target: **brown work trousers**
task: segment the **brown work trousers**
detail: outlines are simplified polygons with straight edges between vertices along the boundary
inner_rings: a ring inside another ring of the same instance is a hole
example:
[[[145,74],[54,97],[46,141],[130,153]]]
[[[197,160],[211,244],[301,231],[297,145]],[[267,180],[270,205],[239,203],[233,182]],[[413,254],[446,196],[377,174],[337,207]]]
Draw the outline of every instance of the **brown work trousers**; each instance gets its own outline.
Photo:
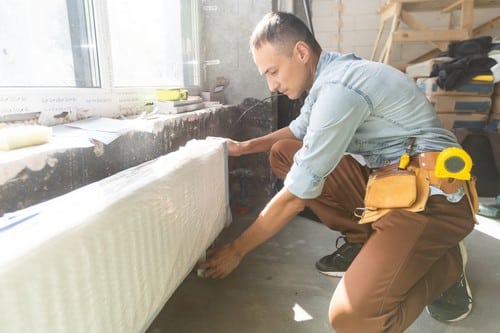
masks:
[[[329,312],[330,322],[337,333],[402,332],[412,324],[427,305],[437,298],[459,278],[463,269],[461,256],[457,244],[474,228],[474,220],[466,196],[459,203],[451,203],[442,195],[431,196],[424,211],[415,213],[399,209],[395,209],[373,223],[359,224],[358,219],[353,213],[356,208],[363,206],[366,184],[370,169],[357,162],[352,156],[346,155],[341,160],[339,164],[326,178],[323,190],[319,197],[306,200],[306,204],[326,226],[345,235],[350,243],[364,243],[364,246],[338,284],[331,300]],[[278,178],[284,179],[293,162],[293,156],[302,145],[301,141],[286,139],[273,144],[270,154],[271,167]]]

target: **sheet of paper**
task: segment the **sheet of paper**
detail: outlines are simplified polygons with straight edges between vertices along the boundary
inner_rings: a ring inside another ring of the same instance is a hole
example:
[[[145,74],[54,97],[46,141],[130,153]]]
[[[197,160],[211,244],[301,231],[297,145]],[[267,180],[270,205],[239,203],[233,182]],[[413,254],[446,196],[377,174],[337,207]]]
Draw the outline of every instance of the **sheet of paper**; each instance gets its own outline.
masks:
[[[105,144],[109,144],[116,139],[122,134],[131,131],[139,131],[153,133],[154,122],[143,119],[133,119],[135,120],[123,119],[97,118],[90,118],[88,119],[82,120],[66,124],[64,126],[74,129],[79,129],[85,132],[85,135],[90,139],[99,141]],[[64,135],[68,135],[66,132]]]

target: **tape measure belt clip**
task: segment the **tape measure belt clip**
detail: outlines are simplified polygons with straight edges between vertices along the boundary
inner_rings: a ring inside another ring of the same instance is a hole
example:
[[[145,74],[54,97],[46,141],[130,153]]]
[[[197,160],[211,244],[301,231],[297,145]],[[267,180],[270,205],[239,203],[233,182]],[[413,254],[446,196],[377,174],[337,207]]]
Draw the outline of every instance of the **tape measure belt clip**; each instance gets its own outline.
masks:
[[[472,160],[470,156],[464,149],[456,147],[450,147],[445,149],[439,153],[436,160],[435,171],[435,175],[440,178],[451,178],[463,180],[470,180],[471,178]]]

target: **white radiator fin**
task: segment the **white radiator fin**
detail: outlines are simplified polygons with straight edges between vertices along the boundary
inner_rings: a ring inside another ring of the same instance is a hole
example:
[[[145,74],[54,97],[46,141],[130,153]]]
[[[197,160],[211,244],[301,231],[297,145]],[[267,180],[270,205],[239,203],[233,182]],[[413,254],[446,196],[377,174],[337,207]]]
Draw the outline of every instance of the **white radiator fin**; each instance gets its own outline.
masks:
[[[227,179],[227,156],[223,143],[217,140],[194,140],[179,150],[152,161],[119,173],[101,181],[20,212],[14,217],[5,217],[0,223],[0,311],[1,330],[7,332],[143,332],[167,300],[193,267],[197,260],[230,220]],[[35,215],[9,228],[8,224],[23,216]]]

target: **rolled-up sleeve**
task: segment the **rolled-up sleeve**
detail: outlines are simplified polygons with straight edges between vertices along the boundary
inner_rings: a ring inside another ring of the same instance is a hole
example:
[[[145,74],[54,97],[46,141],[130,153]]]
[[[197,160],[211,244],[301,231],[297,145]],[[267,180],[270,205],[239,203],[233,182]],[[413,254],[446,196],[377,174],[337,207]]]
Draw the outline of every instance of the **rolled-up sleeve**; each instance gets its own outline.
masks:
[[[372,107],[367,97],[356,91],[339,83],[330,83],[321,87],[311,98],[310,103],[305,103],[301,112],[302,119],[299,117],[291,130],[296,136],[301,133],[301,128],[306,128],[302,146],[294,157],[294,162],[285,180],[284,184],[288,191],[300,198],[305,199],[315,198],[321,194],[326,176],[335,168],[345,152],[356,130],[369,114]]]
[[[311,100],[309,96],[305,101],[300,113],[298,117],[291,121],[288,127],[294,136],[299,140],[303,139],[307,131],[307,126],[308,126],[311,109],[312,109],[310,104]]]

